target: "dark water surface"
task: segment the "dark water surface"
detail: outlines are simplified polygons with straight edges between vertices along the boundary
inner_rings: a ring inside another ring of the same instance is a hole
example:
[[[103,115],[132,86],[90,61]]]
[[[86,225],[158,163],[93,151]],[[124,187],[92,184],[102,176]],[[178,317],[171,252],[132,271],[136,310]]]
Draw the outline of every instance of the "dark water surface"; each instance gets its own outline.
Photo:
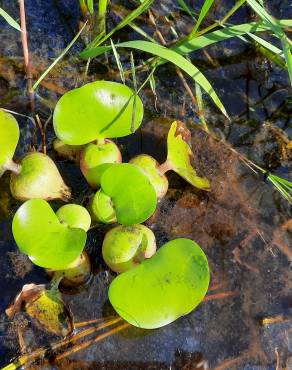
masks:
[[[214,86],[231,117],[231,123],[227,122],[206,97],[206,121],[220,141],[198,129],[198,119],[193,105],[171,65],[162,66],[156,75],[157,101],[148,86],[141,94],[145,109],[144,125],[134,136],[118,140],[126,161],[138,153],[148,153],[163,162],[166,155],[166,136],[172,119],[178,118],[187,123],[193,134],[193,146],[198,171],[212,181],[212,192],[205,193],[191,187],[174,174],[168,174],[170,185],[169,192],[148,224],[154,230],[159,247],[172,238],[187,237],[196,240],[208,255],[212,277],[210,290],[205,301],[192,313],[161,329],[148,331],[132,327],[108,336],[86,348],[59,360],[52,354],[47,361],[29,368],[42,369],[162,369],[192,370],[205,368],[218,369],[275,369],[278,355],[278,369],[292,369],[291,220],[291,207],[262,177],[254,174],[224,144],[224,139],[264,168],[292,180],[292,153],[278,133],[292,139],[292,96],[287,72],[270,64],[254,46],[236,38],[192,54],[191,59],[205,74]],[[33,266],[17,249],[11,233],[11,220],[19,204],[11,198],[9,191],[9,177],[7,173],[0,181],[0,368],[21,353],[17,333],[23,329],[28,352],[59,339],[45,334],[27,322],[25,316],[18,317],[13,323],[9,321],[4,312],[25,283],[47,283],[48,279],[42,269]],[[78,1],[26,0],[29,41],[34,78],[38,78],[43,71],[76,34],[80,17]],[[36,110],[45,122],[60,95],[69,89],[97,79],[119,79],[115,62],[111,54],[92,61],[85,77],[85,63],[77,59],[77,52],[82,49],[85,36],[74,47],[67,58],[55,68],[39,89]],[[90,231],[86,248],[93,264],[94,276],[88,288],[74,295],[65,295],[77,322],[110,316],[114,314],[107,300],[108,285],[114,276],[103,263],[100,251],[103,237],[108,227],[100,227]],[[0,105],[26,115],[30,113],[29,103],[24,91],[26,83],[23,71],[21,46],[19,34],[0,19]],[[54,136],[50,122],[47,129],[47,142],[50,155],[55,159],[67,184],[73,188],[74,201],[82,203],[88,194],[88,188],[79,170],[73,163],[57,158],[51,147]],[[190,19],[178,11],[176,2],[164,0],[155,3],[157,22],[166,40],[171,41],[174,37],[165,19],[165,14],[171,20],[180,36],[189,31],[191,26]],[[18,157],[35,147],[41,150],[41,139],[29,119],[18,118],[21,129],[21,139],[17,151]],[[276,17],[291,18],[292,9],[290,0],[264,2]],[[251,11],[244,7],[230,20],[234,23],[243,23],[254,19]],[[233,1],[217,1],[216,19],[220,18],[233,5]],[[0,5],[17,19],[17,1],[0,0]],[[114,40],[141,38],[127,27]],[[279,318],[279,322],[267,325],[260,325],[263,317]],[[109,28],[118,21],[117,15],[111,12],[108,21]],[[129,54],[121,54],[125,67],[129,66]],[[154,31],[148,26],[144,29],[154,37]],[[136,64],[144,56],[135,53]],[[148,74],[141,74],[138,81],[143,81]],[[85,339],[98,338],[98,332]],[[197,11],[203,1],[195,3]],[[146,24],[141,17],[138,25]],[[110,327],[100,331],[105,334]],[[129,7],[134,3],[123,2]]]

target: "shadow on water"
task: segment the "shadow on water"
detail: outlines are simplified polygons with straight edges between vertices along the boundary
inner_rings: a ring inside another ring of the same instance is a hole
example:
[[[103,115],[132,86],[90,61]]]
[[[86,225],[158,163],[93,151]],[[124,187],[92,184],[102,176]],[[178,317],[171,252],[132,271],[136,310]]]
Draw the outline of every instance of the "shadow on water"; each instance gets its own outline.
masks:
[[[178,118],[186,122],[192,132],[192,145],[197,171],[211,180],[212,188],[210,194],[194,189],[173,173],[168,174],[170,190],[155,214],[147,223],[154,230],[159,247],[172,238],[187,237],[196,240],[208,255],[212,277],[211,286],[207,298],[194,312],[159,330],[147,331],[135,328],[125,329],[61,360],[34,366],[41,369],[182,369],[186,370],[203,369],[207,362],[211,369],[274,369],[278,353],[283,369],[292,357],[291,302],[291,271],[289,267],[291,259],[291,209],[287,203],[262,177],[254,175],[223,142],[223,138],[260,165],[291,179],[291,152],[281,138],[280,132],[291,138],[292,97],[286,72],[270,64],[255,48],[236,39],[207,48],[207,53],[197,52],[191,56],[193,62],[202,69],[215,86],[232,119],[228,125],[206,97],[206,119],[219,140],[197,128],[198,120],[191,102],[172,66],[166,65],[160,68],[156,77],[157,101],[150,88],[146,87],[141,94],[145,109],[144,125],[133,136],[117,140],[126,160],[140,153],[149,153],[162,163],[166,156],[166,137],[171,121]],[[10,197],[8,174],[0,180],[0,246],[1,250],[0,269],[0,366],[7,364],[19,351],[17,332],[22,320],[10,323],[4,312],[24,284],[49,282],[43,270],[33,266],[17,249],[11,233],[11,219],[19,204]],[[38,77],[50,62],[70,41],[76,29],[79,17],[78,2],[56,1],[26,0],[27,13],[34,78]],[[101,244],[108,227],[104,226],[90,230],[86,248],[92,261],[94,277],[86,289],[74,295],[65,295],[77,322],[114,315],[108,303],[107,289],[114,276],[107,268],[101,257]],[[84,78],[85,64],[72,56],[58,64],[40,88],[37,106],[41,118],[47,119],[59,95],[76,85],[97,79],[118,79],[114,59],[108,54],[108,62],[102,59],[92,61],[86,82]],[[20,45],[17,34],[0,20],[0,88],[1,106],[29,115],[28,103],[23,94],[25,84]],[[58,158],[52,150],[53,131],[49,124],[47,134],[49,154],[55,159],[67,183],[73,188],[74,200],[80,203],[90,194],[80,171],[73,163]],[[19,121],[22,135],[16,156],[21,156],[33,146],[40,148],[40,138],[28,119],[21,117]],[[26,324],[29,351],[48,344],[55,340]],[[172,38],[164,17],[173,4],[166,0],[155,6],[159,23],[167,40]],[[289,2],[268,1],[276,16],[289,19]],[[189,19],[177,11],[173,15],[178,29],[182,34],[189,26]],[[251,15],[245,7],[231,21],[241,23],[251,19]],[[0,4],[13,15],[17,15],[17,6],[8,0],[2,0]],[[138,38],[128,27],[119,34],[119,39]],[[222,1],[216,17],[226,12],[229,2]],[[128,54],[121,53],[121,60],[128,67]],[[115,14],[110,14],[109,23],[116,21]],[[78,43],[73,51],[81,50],[82,45]],[[144,57],[137,54],[136,65]],[[269,323],[263,322],[263,318],[272,318]]]

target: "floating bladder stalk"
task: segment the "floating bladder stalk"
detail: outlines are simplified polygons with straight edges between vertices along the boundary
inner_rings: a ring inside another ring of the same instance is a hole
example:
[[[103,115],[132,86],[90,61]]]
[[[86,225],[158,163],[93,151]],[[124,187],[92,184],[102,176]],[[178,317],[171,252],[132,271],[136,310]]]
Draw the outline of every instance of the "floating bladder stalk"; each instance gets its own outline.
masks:
[[[122,156],[120,151],[116,144],[112,141],[108,139],[104,140],[99,140],[89,144],[81,151],[80,158],[80,168],[84,176],[91,187],[95,188],[99,188],[102,175],[105,171],[110,166],[115,163],[122,163]]]
[[[14,198],[23,201],[34,198],[39,198],[47,200],[57,199],[61,199],[65,201],[69,200],[71,196],[71,190],[64,182],[55,164],[51,158],[42,153],[34,152],[26,155],[20,162],[20,171],[11,174],[10,189]]]
[[[147,227],[143,225],[123,226],[120,225],[110,230],[106,235],[103,242],[102,249],[103,258],[108,266],[114,271],[120,273],[128,270],[136,266],[144,260],[144,259],[149,258],[156,252],[156,241],[153,232]]]
[[[163,174],[167,171],[162,172],[162,166],[152,157],[146,154],[141,154],[131,159],[129,163],[133,164],[137,166],[142,169],[145,174],[156,191],[157,197],[159,199],[163,198],[166,194],[168,189],[168,182],[167,177]]]

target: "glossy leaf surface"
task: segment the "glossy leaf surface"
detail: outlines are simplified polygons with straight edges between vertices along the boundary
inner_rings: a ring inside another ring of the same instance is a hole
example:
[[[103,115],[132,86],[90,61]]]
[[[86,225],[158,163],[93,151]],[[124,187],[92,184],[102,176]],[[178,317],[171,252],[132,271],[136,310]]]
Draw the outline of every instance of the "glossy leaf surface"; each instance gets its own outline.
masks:
[[[135,326],[147,329],[159,328],[174,321],[181,316],[189,313],[201,302],[207,291],[209,283],[209,271],[207,259],[201,248],[194,242],[188,239],[180,238],[169,242],[159,249],[154,256],[149,259],[145,260],[138,266],[128,271],[123,273],[114,279],[109,288],[109,299],[114,308],[122,318]]]
[[[105,171],[101,179],[101,186],[104,193],[111,197],[114,208],[116,212],[117,221],[121,224],[126,225],[131,225],[141,223],[148,219],[155,211],[157,203],[157,198],[155,190],[144,173],[135,165],[123,163],[124,164],[115,164]]]
[[[134,132],[140,125],[143,118],[143,106],[141,100],[137,95],[136,100],[135,109],[133,113],[134,99],[134,92],[128,87],[119,83],[107,81],[96,81],[65,93],[58,102],[55,108],[54,115],[54,126],[56,134],[65,144],[74,145],[80,145],[85,144],[100,138],[113,138],[126,136],[132,134],[132,122],[134,113]]]
[[[48,203],[41,199],[33,199],[24,203],[17,211],[14,217],[12,225],[12,229],[15,240],[19,248],[23,253],[27,254],[33,263],[39,266],[56,270],[65,269],[80,256],[86,242],[86,232],[78,228],[71,228],[65,223],[62,224]]]

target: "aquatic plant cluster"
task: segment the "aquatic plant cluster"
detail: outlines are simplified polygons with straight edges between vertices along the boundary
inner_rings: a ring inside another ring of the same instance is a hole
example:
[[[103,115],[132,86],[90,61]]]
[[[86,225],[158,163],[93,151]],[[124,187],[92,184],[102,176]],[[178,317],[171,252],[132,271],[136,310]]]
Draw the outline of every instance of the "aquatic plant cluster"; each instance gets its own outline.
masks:
[[[58,324],[50,325],[46,322],[48,315],[40,315],[35,312],[50,311],[49,315],[59,316],[64,306],[57,286],[69,287],[85,284],[90,276],[90,262],[85,250],[87,233],[91,226],[97,227],[101,223],[117,225],[106,233],[102,246],[102,253],[105,263],[118,275],[111,283],[108,294],[112,306],[120,316],[132,325],[149,329],[161,327],[190,312],[201,302],[207,291],[209,283],[209,271],[207,259],[201,248],[192,240],[180,238],[168,242],[156,252],[156,240],[153,230],[142,224],[155,213],[157,205],[168,191],[167,171],[173,170],[193,186],[206,191],[210,189],[209,180],[198,175],[192,165],[193,154],[190,145],[191,133],[182,122],[174,121],[170,127],[167,140],[168,153],[166,161],[160,165],[153,157],[146,154],[137,155],[127,163],[122,163],[122,154],[113,139],[129,135],[139,128],[143,119],[143,105],[138,95],[124,84],[107,81],[96,81],[65,93],[57,103],[54,112],[54,129],[57,137],[54,143],[55,150],[65,156],[77,158],[82,172],[90,187],[96,191],[87,209],[81,205],[69,203],[60,207],[55,213],[48,202],[57,198],[70,203],[71,190],[64,182],[53,160],[47,154],[36,152],[29,153],[19,160],[13,160],[20,134],[17,120],[9,113],[0,109],[0,170],[2,175],[7,169],[11,171],[10,187],[13,198],[24,202],[15,213],[12,224],[13,236],[20,250],[36,265],[45,268],[52,277],[52,288],[39,290],[34,284],[23,291],[26,296],[31,289],[35,304],[26,304],[26,310],[32,317],[36,316],[46,329],[58,333]],[[7,312],[10,316],[20,308],[19,297]],[[69,324],[66,331],[62,326],[61,334],[67,334],[72,328]]]

